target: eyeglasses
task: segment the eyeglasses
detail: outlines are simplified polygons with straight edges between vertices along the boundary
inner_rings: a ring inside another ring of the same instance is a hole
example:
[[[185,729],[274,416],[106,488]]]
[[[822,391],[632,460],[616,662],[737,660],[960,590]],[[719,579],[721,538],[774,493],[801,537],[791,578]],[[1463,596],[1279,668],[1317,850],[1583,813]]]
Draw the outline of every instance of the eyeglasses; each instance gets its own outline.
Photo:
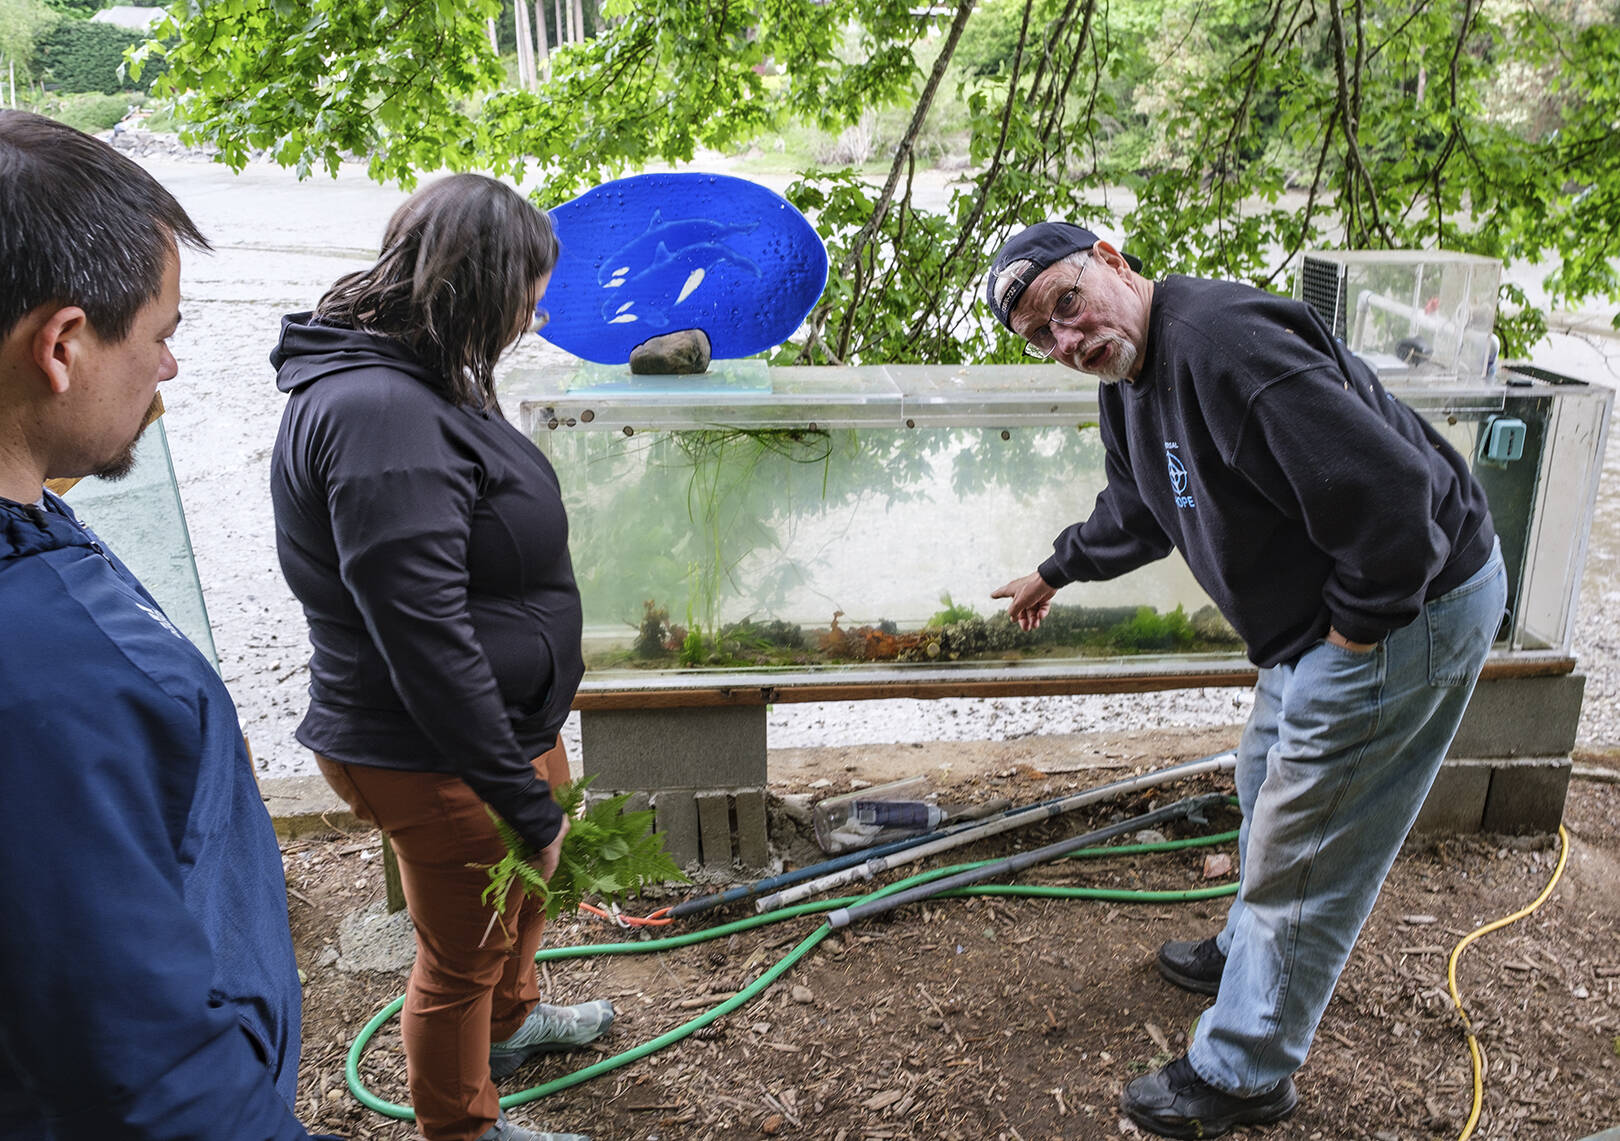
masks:
[[[1042,360],[1050,358],[1056,349],[1056,337],[1052,325],[1072,327],[1082,316],[1085,306],[1079,287],[1081,278],[1092,260],[1089,256],[1081,265],[1073,285],[1058,298],[1047,321],[1026,334],[1026,344],[1024,350],[1027,355]]]
[[[550,315],[546,310],[537,308],[534,312],[525,330],[526,334],[537,334],[546,327],[550,319]]]

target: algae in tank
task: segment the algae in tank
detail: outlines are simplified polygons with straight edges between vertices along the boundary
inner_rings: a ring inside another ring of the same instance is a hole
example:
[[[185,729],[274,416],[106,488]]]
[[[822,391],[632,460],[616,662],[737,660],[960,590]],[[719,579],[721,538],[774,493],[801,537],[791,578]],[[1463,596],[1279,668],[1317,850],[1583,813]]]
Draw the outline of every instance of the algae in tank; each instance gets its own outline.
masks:
[[[1242,648],[1176,554],[1109,582],[1080,584],[1066,590],[1049,628],[1028,641],[1014,635],[988,591],[1035,568],[1060,530],[1089,516],[1106,478],[1095,381],[1054,366],[771,367],[744,379],[648,378],[574,393],[577,367],[524,374],[510,396],[532,437],[554,460],[570,511],[573,553],[586,608],[586,649],[593,666],[668,669],[745,664],[822,665],[866,661],[990,661],[1202,654],[1240,659]],[[1569,653],[1584,547],[1594,508],[1613,391],[1528,366],[1503,365],[1500,382],[1392,376],[1385,384],[1469,460],[1488,496],[1509,569],[1511,598],[1498,652]],[[1492,424],[1505,418],[1522,425],[1523,455],[1505,459],[1481,451]]]
[[[826,627],[808,628],[779,620],[762,623],[749,619],[729,624],[710,634],[670,620],[668,611],[650,600],[644,604],[644,620],[630,649],[609,648],[587,655],[591,668],[697,666],[755,667],[828,665],[861,662],[942,662],[1116,656],[1121,654],[1231,652],[1243,649],[1235,632],[1211,604],[1188,616],[1180,605],[1166,614],[1149,607],[1094,607],[1055,605],[1039,629],[1025,632],[999,611],[986,617],[951,602],[948,595],[944,599],[955,616],[951,621],[933,621],[919,630],[902,631],[892,620],[854,627],[841,626],[838,613]]]
[[[1087,513],[1103,483],[1103,451],[1094,426],[1014,428],[711,429],[630,433],[560,431],[543,437],[563,482],[572,523],[571,546],[586,611],[587,658],[593,667],[808,665],[866,661],[922,662],[1157,653],[1233,652],[1241,647],[1177,560],[1167,560],[1113,583],[1087,585],[1084,606],[1059,606],[1042,629],[1027,635],[1008,620],[988,591],[1043,559],[1056,532]]]

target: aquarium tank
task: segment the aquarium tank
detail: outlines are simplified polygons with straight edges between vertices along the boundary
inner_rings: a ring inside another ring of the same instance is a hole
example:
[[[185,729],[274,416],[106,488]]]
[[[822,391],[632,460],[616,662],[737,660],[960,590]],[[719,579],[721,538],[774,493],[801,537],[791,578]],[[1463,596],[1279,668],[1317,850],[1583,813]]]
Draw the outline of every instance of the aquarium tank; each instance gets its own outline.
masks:
[[[586,659],[594,677],[884,668],[1109,671],[1144,662],[1243,662],[1243,647],[1176,555],[1112,581],[1067,587],[1038,631],[1020,631],[990,591],[1036,567],[1061,529],[1087,516],[1105,481],[1095,379],[1051,364],[768,368],[755,366],[696,377],[604,377],[599,365],[516,370],[503,383],[503,405],[556,466],[569,514],[571,551],[584,605]],[[1403,367],[1386,380],[1391,391],[1418,409],[1474,466],[1489,494],[1510,567],[1510,614],[1498,637],[1498,655],[1566,656],[1612,392],[1528,367],[1434,385]]]

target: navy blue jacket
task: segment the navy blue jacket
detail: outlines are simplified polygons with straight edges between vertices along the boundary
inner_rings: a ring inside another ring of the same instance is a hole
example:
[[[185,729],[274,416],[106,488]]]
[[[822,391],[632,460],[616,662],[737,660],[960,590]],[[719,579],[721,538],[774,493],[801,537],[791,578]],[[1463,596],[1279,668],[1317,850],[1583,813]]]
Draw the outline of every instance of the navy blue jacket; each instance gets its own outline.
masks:
[[[554,745],[584,670],[580,641],[583,614],[567,546],[567,521],[556,474],[534,443],[497,414],[453,405],[441,394],[434,375],[400,341],[317,322],[300,313],[284,319],[280,342],[271,357],[288,400],[272,457],[271,488],[281,569],[307,615],[312,643],[310,705],[297,739],[320,755],[345,763],[458,775],[536,848],[554,839],[563,815],[530,761]]]
[[[54,496],[41,508],[0,501],[0,882],[5,894],[0,926],[0,1139],[7,1141],[222,1141],[301,1141],[308,1136],[291,1111],[297,1074],[301,996],[287,919],[285,883],[277,842],[256,785],[232,701],[210,662],[173,626],[139,583]]]
[[[1112,578],[1178,550],[1200,584],[1245,642],[1251,659],[1263,668],[1291,660],[1326,636],[1330,623],[1351,641],[1375,642],[1417,618],[1423,603],[1465,582],[1490,556],[1495,538],[1485,495],[1462,457],[1417,414],[1385,392],[1373,371],[1336,341],[1311,307],[1243,285],[1173,276],[1155,286],[1142,370],[1136,381],[1105,385],[1100,394],[1100,430],[1106,448],[1107,482],[1089,519],[1062,532],[1039,572],[1050,586]]]

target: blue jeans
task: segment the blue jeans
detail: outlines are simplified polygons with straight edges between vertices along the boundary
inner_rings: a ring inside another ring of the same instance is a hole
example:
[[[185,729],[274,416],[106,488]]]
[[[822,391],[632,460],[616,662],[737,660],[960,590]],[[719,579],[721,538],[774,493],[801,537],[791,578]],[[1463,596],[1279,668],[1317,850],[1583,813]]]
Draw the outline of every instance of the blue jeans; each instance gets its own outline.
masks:
[[[1506,580],[1499,547],[1481,570],[1456,589],[1426,604],[1420,617],[1364,654],[1321,642],[1292,662],[1260,671],[1253,708],[1238,750],[1236,781],[1242,813],[1240,888],[1217,943],[1228,956],[1217,1000],[1199,1019],[1188,1059],[1203,1080],[1227,1092],[1244,1095],[1266,1091],[1301,1066],[1342,969],[1457,730],[1505,608]]]

